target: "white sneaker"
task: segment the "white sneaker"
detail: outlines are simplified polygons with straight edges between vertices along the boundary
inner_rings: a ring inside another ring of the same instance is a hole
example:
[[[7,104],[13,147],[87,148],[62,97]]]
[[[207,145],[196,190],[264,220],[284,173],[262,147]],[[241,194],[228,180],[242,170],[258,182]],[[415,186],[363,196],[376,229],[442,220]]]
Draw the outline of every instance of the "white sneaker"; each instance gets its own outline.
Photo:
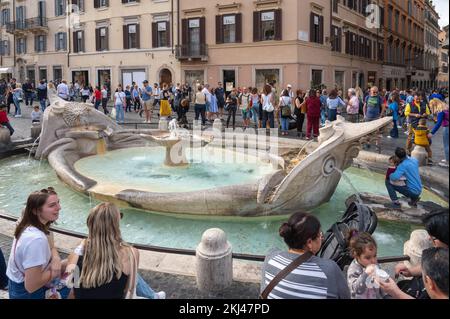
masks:
[[[391,139],[392,138],[389,134],[387,137],[387,138]]]
[[[163,291],[159,291],[161,292],[155,292],[155,296],[154,294],[155,298],[153,299],[166,299],[166,293]]]

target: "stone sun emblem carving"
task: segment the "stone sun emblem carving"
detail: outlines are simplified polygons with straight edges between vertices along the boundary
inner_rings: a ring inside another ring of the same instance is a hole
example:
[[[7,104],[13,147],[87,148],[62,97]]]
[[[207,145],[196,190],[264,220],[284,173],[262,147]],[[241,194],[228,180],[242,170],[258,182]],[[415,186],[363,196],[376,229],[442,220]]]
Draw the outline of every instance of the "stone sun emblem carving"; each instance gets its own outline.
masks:
[[[87,104],[79,103],[69,103],[71,102],[62,103],[58,101],[53,107],[53,112],[57,114],[61,114],[65,123],[69,127],[74,127],[83,125],[82,124],[81,118],[89,112],[89,107]]]

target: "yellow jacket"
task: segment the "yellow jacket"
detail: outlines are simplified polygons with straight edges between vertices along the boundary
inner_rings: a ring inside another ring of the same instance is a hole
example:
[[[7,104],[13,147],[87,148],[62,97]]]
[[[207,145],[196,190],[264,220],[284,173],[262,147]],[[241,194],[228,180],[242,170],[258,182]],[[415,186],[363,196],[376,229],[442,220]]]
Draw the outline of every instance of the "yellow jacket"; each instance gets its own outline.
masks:
[[[405,113],[405,117],[408,117],[410,115],[411,111],[411,105],[408,103],[405,108],[404,115]],[[426,106],[426,114],[429,115],[431,114],[428,104]],[[414,101],[413,101],[419,110],[420,110],[420,105]]]
[[[419,125],[416,129],[413,129],[414,135],[414,144],[421,146],[426,146],[430,145],[428,138],[428,133],[429,135],[430,131],[427,126],[423,126]]]

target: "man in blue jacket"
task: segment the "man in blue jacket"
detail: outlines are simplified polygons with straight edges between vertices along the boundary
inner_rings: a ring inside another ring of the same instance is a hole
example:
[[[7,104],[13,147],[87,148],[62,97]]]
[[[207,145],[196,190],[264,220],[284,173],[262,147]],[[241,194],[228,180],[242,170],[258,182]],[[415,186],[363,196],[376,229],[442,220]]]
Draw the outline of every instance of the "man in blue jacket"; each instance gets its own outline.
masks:
[[[414,158],[408,157],[404,148],[396,148],[395,155],[400,159],[400,163],[395,171],[390,175],[389,180],[386,180],[386,188],[393,203],[386,205],[391,208],[400,209],[401,205],[397,196],[397,192],[398,192],[410,199],[409,206],[416,207],[422,192],[422,185],[419,170],[419,162]],[[391,181],[397,181],[402,177],[406,177],[406,186],[397,186],[392,184]]]

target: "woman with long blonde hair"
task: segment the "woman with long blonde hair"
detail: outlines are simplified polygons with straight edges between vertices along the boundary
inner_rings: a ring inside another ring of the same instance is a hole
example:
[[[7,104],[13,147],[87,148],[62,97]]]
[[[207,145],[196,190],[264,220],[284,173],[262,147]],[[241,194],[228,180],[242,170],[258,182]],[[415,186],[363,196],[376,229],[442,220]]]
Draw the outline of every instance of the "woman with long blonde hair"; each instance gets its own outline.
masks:
[[[111,203],[101,203],[92,209],[87,219],[88,233],[88,237],[77,248],[74,253],[70,254],[67,270],[73,270],[77,266],[79,270],[79,282],[74,282],[74,295],[76,299],[124,299],[128,292],[136,288],[138,296],[141,295],[139,287],[134,287],[135,282],[132,282],[133,274],[136,275],[137,266],[139,263],[139,251],[123,241],[120,230],[120,221],[123,215],[115,205]],[[150,294],[142,296],[154,299],[160,299],[166,296],[162,293],[156,294],[148,287]],[[137,284],[142,286],[145,282],[139,276]]]
[[[438,165],[448,168],[449,166],[449,108],[447,104],[443,102],[438,99],[434,99],[429,102],[429,105],[432,113],[437,117],[437,121],[435,125],[430,134],[429,139],[437,133],[441,126],[443,127],[443,141],[445,158]]]

